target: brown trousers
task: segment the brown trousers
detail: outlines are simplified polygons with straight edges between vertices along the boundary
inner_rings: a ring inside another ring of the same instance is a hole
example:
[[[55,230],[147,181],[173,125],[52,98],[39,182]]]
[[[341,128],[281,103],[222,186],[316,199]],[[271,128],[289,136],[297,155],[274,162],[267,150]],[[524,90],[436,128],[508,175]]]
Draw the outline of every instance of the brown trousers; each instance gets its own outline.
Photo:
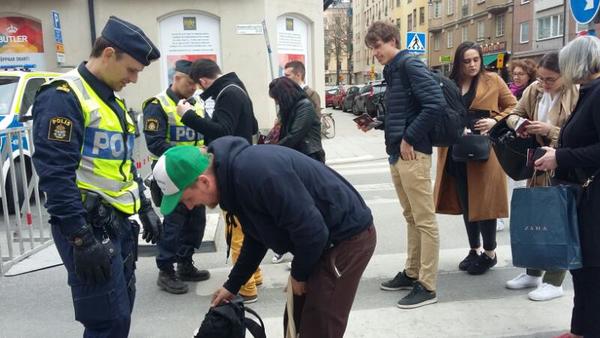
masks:
[[[369,228],[354,236],[325,251],[314,270],[307,280],[307,293],[302,296],[294,296],[294,319],[300,338],[342,338],[346,328],[349,315],[360,279],[375,249],[376,243],[376,231],[374,225]],[[284,333],[286,328],[288,319],[286,311],[284,317]]]

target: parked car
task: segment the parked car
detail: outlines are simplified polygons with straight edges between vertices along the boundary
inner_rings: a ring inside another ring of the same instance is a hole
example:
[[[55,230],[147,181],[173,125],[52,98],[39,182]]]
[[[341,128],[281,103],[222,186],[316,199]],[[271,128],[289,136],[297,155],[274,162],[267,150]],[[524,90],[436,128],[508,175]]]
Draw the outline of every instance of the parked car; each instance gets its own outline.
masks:
[[[343,100],[345,99],[346,94],[346,90],[344,86],[340,85],[338,88],[338,92],[333,96],[332,101],[332,107],[335,109],[341,109],[342,107]]]
[[[346,112],[352,109],[352,105],[354,101],[354,99],[358,94],[361,87],[356,86],[352,86],[347,89],[344,98],[341,104],[341,107],[342,111]]]
[[[31,118],[30,108],[34,101],[35,95],[40,86],[59,75],[58,73],[32,71],[33,72],[18,70],[20,71],[0,71],[0,131],[12,128],[24,127]],[[17,189],[17,194],[20,204],[24,201],[26,192],[22,184],[24,174],[29,183],[32,173],[32,167],[30,145],[30,141],[27,133],[13,133],[10,140],[11,148],[4,150],[8,134],[2,133],[0,137],[0,149],[7,152],[13,160],[14,168],[10,166],[10,159],[6,158],[0,163],[3,182],[5,182],[5,189],[9,213],[14,213],[13,188],[11,178],[11,170],[14,170]],[[23,151],[22,157],[19,150],[19,135],[22,135],[21,140]],[[25,172],[24,173],[19,161],[24,161]]]
[[[376,103],[380,101],[383,97],[385,93],[387,86],[385,82],[373,82],[368,84],[361,88],[359,92],[354,99],[352,107],[352,112],[356,115],[360,115],[367,112],[370,116],[375,117],[377,116],[377,110]]]
[[[327,89],[325,92],[325,106],[328,107],[333,107],[333,97],[338,93],[339,89],[337,88],[333,88],[331,89]]]

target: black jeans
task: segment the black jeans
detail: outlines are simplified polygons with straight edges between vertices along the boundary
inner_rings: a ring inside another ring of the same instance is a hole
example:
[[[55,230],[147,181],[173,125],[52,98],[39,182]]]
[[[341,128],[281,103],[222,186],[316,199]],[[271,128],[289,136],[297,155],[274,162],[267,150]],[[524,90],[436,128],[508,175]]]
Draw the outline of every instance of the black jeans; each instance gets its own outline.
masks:
[[[600,280],[600,267],[584,267],[584,268],[571,271],[574,289],[574,305],[572,313],[571,328],[571,333],[578,335],[584,336],[584,338],[596,338],[600,337],[600,290],[599,286]]]
[[[459,202],[463,211],[463,219],[465,224],[469,242],[470,248],[477,248],[481,246],[480,235],[483,239],[483,246],[484,250],[491,251],[496,249],[496,219],[469,222],[468,183],[466,163],[462,162],[454,162],[449,157],[448,162],[452,162],[450,165],[452,170],[449,173],[454,176],[458,194]]]

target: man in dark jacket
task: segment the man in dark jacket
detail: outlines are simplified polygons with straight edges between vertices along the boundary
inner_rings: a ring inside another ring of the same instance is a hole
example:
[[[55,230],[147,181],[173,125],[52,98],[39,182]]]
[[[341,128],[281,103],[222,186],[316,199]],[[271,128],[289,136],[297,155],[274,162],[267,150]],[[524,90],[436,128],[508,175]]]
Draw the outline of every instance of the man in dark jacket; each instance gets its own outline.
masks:
[[[431,165],[432,143],[428,135],[446,103],[439,85],[423,62],[409,55],[407,50],[399,51],[400,40],[398,28],[391,24],[377,21],[369,29],[365,39],[366,44],[380,63],[385,65],[384,76],[387,83],[385,98],[386,113],[383,123],[385,134],[386,150],[388,154],[392,177],[407,223],[407,259],[404,271],[400,272],[392,279],[381,284],[381,289],[391,291],[407,289],[413,290],[398,302],[397,306],[406,309],[413,308],[437,302],[436,290],[437,270],[439,255],[439,236],[432,193],[431,174]]]
[[[242,224],[245,237],[239,258],[225,283],[213,296],[212,306],[232,298],[258,266],[269,248],[278,253],[290,252],[294,254],[290,280],[296,303],[303,304],[301,311],[297,311],[300,337],[342,337],[360,278],[375,248],[376,236],[371,213],[358,192],[338,174],[324,165],[288,148],[274,145],[251,146],[241,138],[224,137],[210,143],[207,154],[192,146],[171,148],[159,160],[153,172],[165,196],[161,205],[161,212],[167,214],[180,202],[190,208],[201,205],[224,208],[239,218]]]
[[[253,113],[252,103],[244,85],[234,72],[222,75],[221,68],[214,62],[207,59],[199,59],[193,63],[190,72],[191,79],[205,91],[199,96],[205,101],[211,98],[214,102],[214,110],[211,118],[207,116],[202,117],[195,113],[192,105],[182,99],[177,108],[177,113],[182,117],[181,121],[187,126],[204,135],[205,145],[220,137],[230,135],[242,137],[251,144],[253,135],[257,133],[258,129],[257,122]],[[262,284],[262,275],[259,268],[238,293],[244,298],[245,303],[257,302],[258,297],[257,285]],[[237,226],[232,229],[231,247],[233,263],[237,260],[244,237],[241,227]],[[224,215],[227,219],[227,210],[224,208]]]
[[[229,135],[244,137],[251,144],[253,135],[257,133],[258,127],[253,111],[252,102],[243,83],[234,72],[223,75],[218,65],[213,61],[206,59],[199,59],[193,63],[190,72],[190,76],[194,82],[202,88],[204,92],[199,96],[205,101],[211,97],[215,102],[212,118],[197,115],[192,105],[184,100],[178,104],[177,111],[185,125],[204,135],[204,140],[207,144],[219,137]]]

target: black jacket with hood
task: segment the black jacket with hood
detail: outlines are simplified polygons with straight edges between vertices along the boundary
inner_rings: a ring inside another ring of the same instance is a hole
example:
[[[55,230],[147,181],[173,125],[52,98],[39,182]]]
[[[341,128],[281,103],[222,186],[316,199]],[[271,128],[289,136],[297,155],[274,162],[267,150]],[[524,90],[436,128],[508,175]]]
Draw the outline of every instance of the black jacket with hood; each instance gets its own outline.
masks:
[[[374,223],[371,212],[358,192],[345,179],[323,164],[289,148],[276,145],[251,145],[239,137],[222,137],[209,144],[208,151],[214,155],[214,166],[221,208],[237,216],[245,236],[240,255],[223,287],[235,294],[255,271],[269,248],[278,253],[290,252],[294,254],[291,273],[296,280],[305,282],[326,249],[363,231]]]
[[[216,101],[212,118],[207,116],[203,118],[199,116],[192,110],[186,112],[182,117],[181,121],[187,126],[204,135],[204,142],[207,144],[220,137],[230,135],[242,137],[250,143],[252,142],[252,136],[257,133],[258,127],[256,119],[254,115],[252,102],[244,85],[235,73],[231,72],[216,79],[214,83],[199,96],[206,101],[209,97]]]

